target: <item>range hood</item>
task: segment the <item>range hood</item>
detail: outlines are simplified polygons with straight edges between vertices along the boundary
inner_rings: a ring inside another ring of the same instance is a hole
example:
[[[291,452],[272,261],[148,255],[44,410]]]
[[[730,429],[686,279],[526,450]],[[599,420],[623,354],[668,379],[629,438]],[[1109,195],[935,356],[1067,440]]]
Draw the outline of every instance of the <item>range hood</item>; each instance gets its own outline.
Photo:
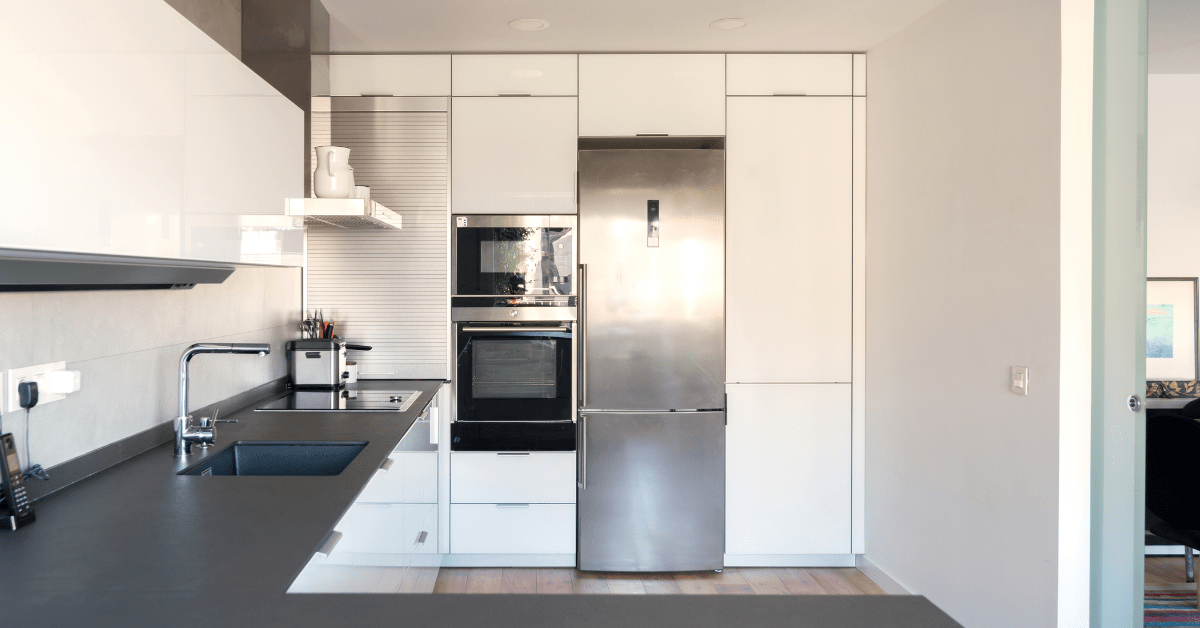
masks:
[[[11,249],[0,249],[0,292],[107,290],[188,289],[198,284],[220,284],[236,269],[231,264],[172,259]]]
[[[286,214],[293,216],[303,216],[305,226],[309,228],[328,229],[402,229],[402,220],[400,215],[372,200],[358,199],[335,199],[304,198],[286,200]]]

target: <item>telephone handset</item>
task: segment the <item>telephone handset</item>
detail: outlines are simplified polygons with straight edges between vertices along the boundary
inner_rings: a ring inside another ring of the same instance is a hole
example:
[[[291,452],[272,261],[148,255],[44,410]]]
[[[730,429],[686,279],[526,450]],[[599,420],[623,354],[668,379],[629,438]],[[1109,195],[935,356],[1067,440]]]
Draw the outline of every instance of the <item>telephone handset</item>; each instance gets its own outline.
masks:
[[[35,521],[36,517],[31,503],[28,498],[12,433],[0,435],[0,471],[2,486],[0,492],[0,529],[6,525],[14,531]]]

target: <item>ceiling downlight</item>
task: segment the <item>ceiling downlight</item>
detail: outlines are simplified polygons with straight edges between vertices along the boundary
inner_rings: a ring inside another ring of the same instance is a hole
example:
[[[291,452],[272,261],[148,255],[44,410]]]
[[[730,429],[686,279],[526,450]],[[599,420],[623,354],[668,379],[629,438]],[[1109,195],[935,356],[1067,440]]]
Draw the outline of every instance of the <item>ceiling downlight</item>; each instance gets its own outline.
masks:
[[[540,19],[526,18],[511,20],[508,24],[509,27],[516,30],[529,31],[535,31],[547,29],[550,25],[548,21]]]

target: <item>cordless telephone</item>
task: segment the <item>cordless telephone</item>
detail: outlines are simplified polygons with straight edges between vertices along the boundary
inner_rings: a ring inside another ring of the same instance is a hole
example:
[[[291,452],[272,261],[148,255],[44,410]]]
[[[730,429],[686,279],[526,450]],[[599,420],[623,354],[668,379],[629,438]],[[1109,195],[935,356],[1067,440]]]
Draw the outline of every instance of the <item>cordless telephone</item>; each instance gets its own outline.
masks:
[[[35,513],[27,495],[13,436],[9,433],[0,435],[0,474],[2,474],[2,491],[0,491],[0,528],[7,527],[14,530],[36,521]]]

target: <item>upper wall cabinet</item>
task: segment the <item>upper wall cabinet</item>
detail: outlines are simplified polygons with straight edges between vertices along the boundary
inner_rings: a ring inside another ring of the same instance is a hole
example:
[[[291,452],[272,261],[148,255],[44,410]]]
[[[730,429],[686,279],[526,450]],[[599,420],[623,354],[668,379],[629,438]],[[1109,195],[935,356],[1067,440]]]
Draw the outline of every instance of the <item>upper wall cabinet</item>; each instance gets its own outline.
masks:
[[[727,95],[853,95],[853,63],[851,54],[729,54],[727,58]]]
[[[330,95],[337,96],[386,95],[395,96],[450,96],[451,55],[331,55],[329,59],[330,85]]]
[[[294,263],[302,260],[301,234],[284,215],[284,199],[303,194],[304,113],[300,109],[162,0],[133,0],[99,3],[89,0],[60,0],[48,3],[7,3],[0,25],[0,118],[18,122],[4,127],[5,156],[0,157],[5,184],[0,191],[0,246],[74,252],[241,262]],[[274,214],[245,220],[243,215]]]
[[[572,213],[576,211],[575,184],[577,141],[577,99],[573,97],[538,98],[476,97],[455,97],[452,106],[452,210],[458,214],[487,213]]]
[[[641,134],[653,134],[718,136],[725,134],[725,55],[717,54],[609,54],[603,55],[579,55],[580,136],[633,136]]]
[[[518,55],[454,55],[453,60],[453,96],[573,96],[578,93],[577,70],[577,55],[547,55],[522,54]]]

